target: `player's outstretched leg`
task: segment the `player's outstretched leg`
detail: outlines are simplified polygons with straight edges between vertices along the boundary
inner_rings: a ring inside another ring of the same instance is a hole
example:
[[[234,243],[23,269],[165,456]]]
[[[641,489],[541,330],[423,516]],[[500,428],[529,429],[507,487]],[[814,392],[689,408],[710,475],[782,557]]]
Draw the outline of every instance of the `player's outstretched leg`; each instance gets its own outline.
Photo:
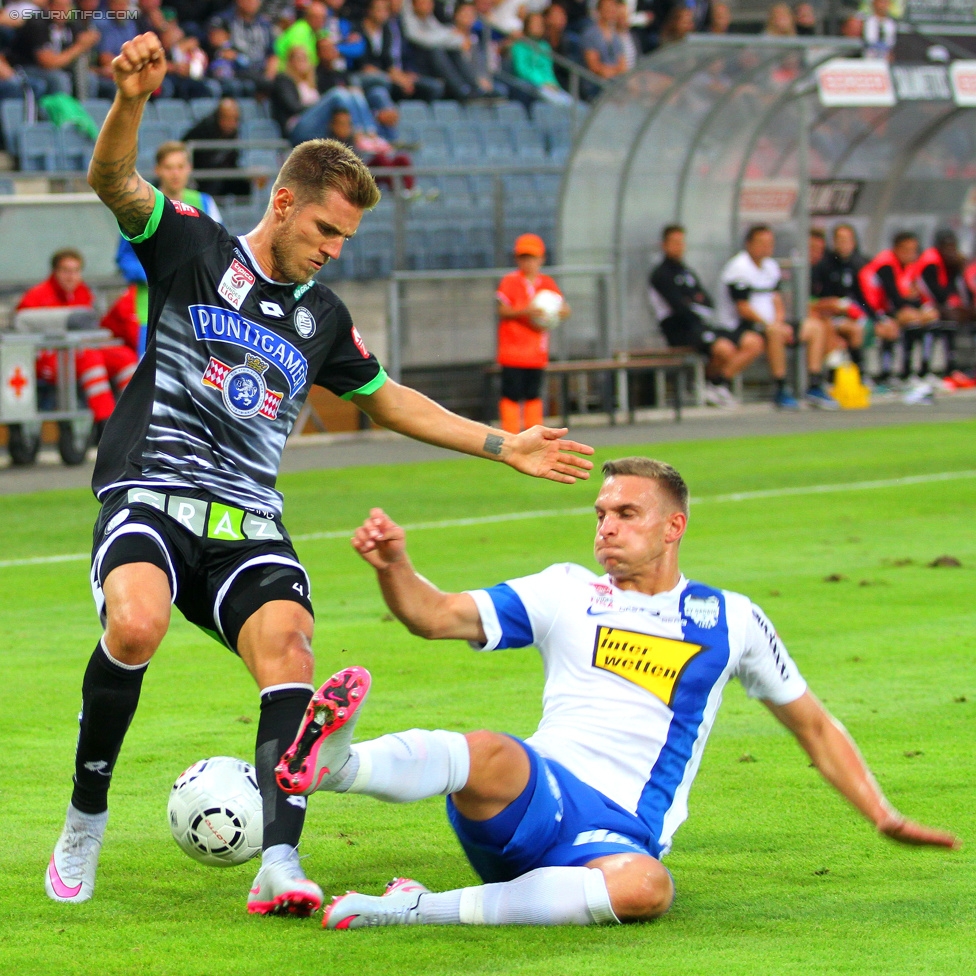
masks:
[[[279,787],[286,793],[307,796],[321,788],[329,789],[334,778],[349,761],[352,737],[359,712],[369,693],[371,677],[366,668],[352,667],[336,673],[315,692],[307,709],[295,740],[282,757],[275,770]]]
[[[375,926],[428,924],[441,925],[473,924],[486,925],[581,925],[614,923],[618,921],[613,911],[603,873],[597,868],[556,866],[535,869],[509,882],[496,883],[437,893],[410,879],[393,879],[383,897],[369,896],[354,892],[335,898],[325,911],[322,925],[329,929],[350,929]]]

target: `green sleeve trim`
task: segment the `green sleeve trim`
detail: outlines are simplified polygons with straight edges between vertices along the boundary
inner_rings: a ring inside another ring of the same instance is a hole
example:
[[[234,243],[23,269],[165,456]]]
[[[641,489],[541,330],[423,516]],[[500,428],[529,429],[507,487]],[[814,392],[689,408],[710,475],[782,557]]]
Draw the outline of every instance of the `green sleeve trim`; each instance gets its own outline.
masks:
[[[119,228],[123,238],[133,244],[144,242],[156,232],[162,215],[165,197],[158,188],[153,187],[155,195],[155,201],[152,213],[144,230],[140,235],[133,237],[129,237]]]
[[[388,379],[388,375],[381,365],[378,374],[365,385],[357,389],[341,395],[341,399],[349,401],[356,395],[370,395],[382,386]]]

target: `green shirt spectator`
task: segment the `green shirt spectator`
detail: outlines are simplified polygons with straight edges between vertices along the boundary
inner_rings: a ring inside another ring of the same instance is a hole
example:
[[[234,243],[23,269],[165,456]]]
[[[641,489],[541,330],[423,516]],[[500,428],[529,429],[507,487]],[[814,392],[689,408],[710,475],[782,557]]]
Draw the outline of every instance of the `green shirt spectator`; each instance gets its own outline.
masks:
[[[522,40],[514,42],[510,53],[512,69],[515,76],[538,87],[548,86],[559,87],[554,72],[550,46],[546,40],[536,40],[534,45]],[[538,50],[536,45],[543,50]]]
[[[279,72],[286,64],[288,52],[295,46],[300,46],[307,50],[312,67],[317,67],[319,62],[317,50],[317,42],[320,38],[328,37],[328,32],[325,28],[327,11],[326,5],[318,0],[314,0],[307,7],[303,18],[298,19],[277,38],[274,45],[274,50],[279,59]]]

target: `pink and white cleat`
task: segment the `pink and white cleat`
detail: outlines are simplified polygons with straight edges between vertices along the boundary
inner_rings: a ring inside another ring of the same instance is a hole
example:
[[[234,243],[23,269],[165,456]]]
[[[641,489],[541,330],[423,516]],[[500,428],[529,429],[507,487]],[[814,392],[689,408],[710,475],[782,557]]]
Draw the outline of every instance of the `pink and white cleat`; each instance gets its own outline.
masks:
[[[65,825],[54,850],[45,875],[45,891],[49,898],[60,902],[81,903],[92,898],[99,856],[109,813],[91,815],[82,813],[69,805]]]
[[[342,930],[366,927],[418,924],[422,922],[418,910],[421,895],[430,892],[423,884],[408,878],[394,878],[387,886],[383,896],[370,896],[355,892],[349,892],[343,896],[336,896],[326,909],[323,918],[323,927],[334,930]]]
[[[339,771],[347,761],[353,733],[360,709],[369,693],[371,677],[366,668],[350,667],[335,674],[314,693],[294,742],[283,755],[275,770],[277,783],[284,793],[307,796],[319,789],[326,777]]]
[[[292,860],[262,864],[250,890],[247,901],[247,909],[250,914],[308,916],[322,907],[323,895],[320,887],[314,882],[306,878],[299,865],[297,857]]]

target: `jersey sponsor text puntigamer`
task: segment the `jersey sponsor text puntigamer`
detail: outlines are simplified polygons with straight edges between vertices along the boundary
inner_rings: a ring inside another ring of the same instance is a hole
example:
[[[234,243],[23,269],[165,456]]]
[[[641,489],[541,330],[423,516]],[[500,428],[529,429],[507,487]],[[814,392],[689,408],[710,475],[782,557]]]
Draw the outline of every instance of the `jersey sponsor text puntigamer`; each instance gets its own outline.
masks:
[[[374,392],[387,379],[384,370],[366,348],[343,302],[320,282],[300,285],[272,281],[261,272],[245,237],[233,238],[223,227],[192,206],[172,203],[156,190],[155,208],[144,232],[131,240],[151,285],[147,351],[110,420],[100,446],[92,485],[99,499],[116,487],[137,485],[174,486],[201,490],[240,507],[281,514],[281,495],[274,489],[282,450],[313,382],[344,398]]]
[[[666,854],[675,831],[688,815],[687,799],[728,680],[737,676],[749,695],[780,704],[791,702],[804,693],[807,686],[767,617],[747,597],[681,578],[675,589],[652,596],[615,588],[610,581],[574,564],[556,564],[543,572],[472,592],[487,638],[484,650],[536,645],[544,661],[543,716],[536,732],[526,740],[544,757],[554,760],[643,821]]]

